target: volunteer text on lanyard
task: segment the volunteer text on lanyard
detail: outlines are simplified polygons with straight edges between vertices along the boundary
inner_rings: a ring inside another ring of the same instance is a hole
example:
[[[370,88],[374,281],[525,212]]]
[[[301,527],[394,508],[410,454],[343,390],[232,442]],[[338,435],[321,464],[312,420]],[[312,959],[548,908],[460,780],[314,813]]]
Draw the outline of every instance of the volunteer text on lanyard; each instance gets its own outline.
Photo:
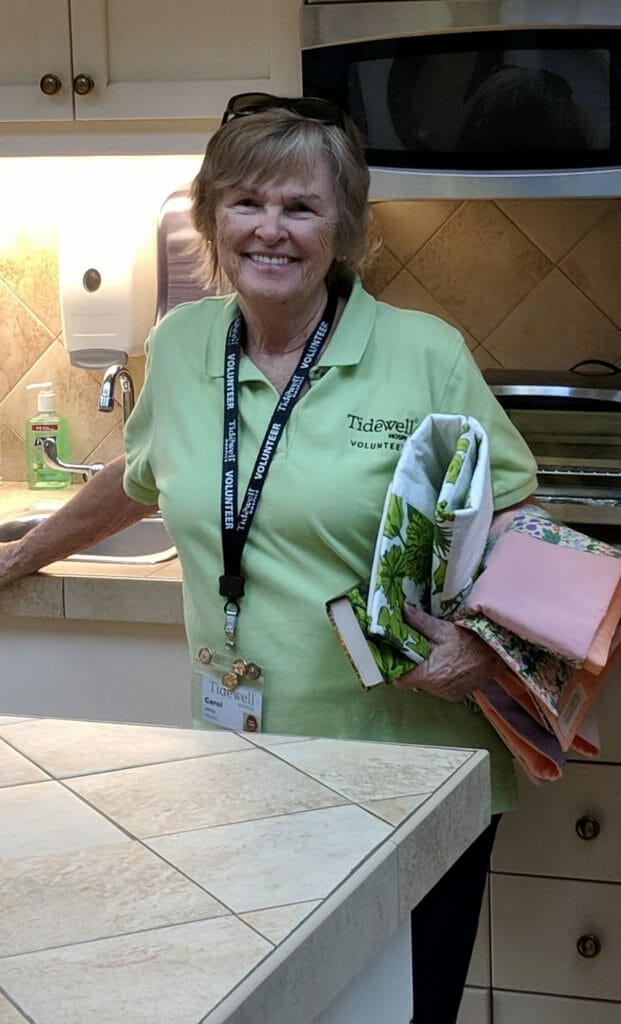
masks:
[[[262,490],[278,443],[293,408],[299,397],[331,328],[336,308],[337,296],[330,294],[320,322],[306,343],[298,364],[276,405],[261,445],[239,513],[237,505],[238,475],[238,375],[241,346],[245,330],[245,323],[240,313],[236,316],[228,330],[225,349],[224,376],[224,417],[221,516],[223,562],[224,574],[219,578],[220,594],[226,598],[224,624],[225,642],[228,649],[235,646],[236,623],[240,601],[244,594],[244,578],[241,572],[242,555]]]

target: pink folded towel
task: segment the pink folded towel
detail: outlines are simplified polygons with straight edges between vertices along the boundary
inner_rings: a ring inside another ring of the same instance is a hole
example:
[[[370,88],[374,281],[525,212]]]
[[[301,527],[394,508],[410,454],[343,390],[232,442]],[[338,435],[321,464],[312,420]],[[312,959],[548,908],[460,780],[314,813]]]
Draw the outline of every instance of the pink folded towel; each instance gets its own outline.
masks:
[[[548,542],[516,530],[509,530],[501,535],[495,543],[484,570],[476,580],[464,604],[466,613],[481,613],[518,636],[561,656],[583,664],[589,659],[600,669],[606,664],[611,637],[621,615],[621,560]]]

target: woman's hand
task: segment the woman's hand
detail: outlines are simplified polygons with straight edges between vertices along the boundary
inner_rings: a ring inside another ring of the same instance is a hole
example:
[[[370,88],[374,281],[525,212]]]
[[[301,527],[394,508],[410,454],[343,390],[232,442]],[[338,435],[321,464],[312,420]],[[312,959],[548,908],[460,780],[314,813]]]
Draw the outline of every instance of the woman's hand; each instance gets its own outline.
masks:
[[[61,560],[133,524],[156,507],[143,505],[129,498],[123,489],[124,455],[109,463],[86,484],[63,506],[19,540],[0,545],[0,587],[35,572],[54,561]]]
[[[406,621],[428,638],[431,643],[430,656],[422,663],[396,680],[394,684],[397,688],[422,690],[446,700],[456,702],[478,689],[494,676],[503,665],[502,659],[487,644],[474,634],[445,620],[438,619],[417,608],[406,605],[404,611]]]
[[[11,541],[0,544],[0,588],[22,575],[18,572],[13,571],[16,560],[19,541]]]

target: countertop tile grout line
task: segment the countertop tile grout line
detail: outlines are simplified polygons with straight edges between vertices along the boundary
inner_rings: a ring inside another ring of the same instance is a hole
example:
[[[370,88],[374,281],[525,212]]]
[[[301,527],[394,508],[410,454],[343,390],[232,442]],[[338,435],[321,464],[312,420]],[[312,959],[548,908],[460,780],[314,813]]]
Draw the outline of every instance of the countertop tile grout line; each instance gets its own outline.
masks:
[[[284,755],[280,756],[273,747],[266,748],[249,740],[245,741],[249,746],[227,751],[214,751],[186,756],[173,756],[163,760],[152,761],[113,768],[93,768],[77,773],[56,773],[33,756],[25,752],[4,736],[0,736],[0,742],[5,742],[7,746],[46,774],[50,780],[63,783],[97,776],[112,775],[119,772],[129,772],[142,769],[199,760],[212,757],[247,753],[251,750],[258,750],[276,758],[281,763],[336,795],[360,806],[361,798],[349,796],[345,791],[337,789],[334,785],[322,781],[307,770],[292,763]],[[396,799],[404,797],[430,794],[428,789],[416,794],[410,790],[390,797],[376,797],[372,799]],[[320,740],[325,738],[319,737],[309,737],[296,742],[302,742]],[[450,778],[462,765],[452,768]],[[474,752],[470,751],[463,765],[472,757]],[[290,744],[275,744],[276,749]],[[103,724],[122,725],[127,723],[105,723]],[[53,721],[53,719],[41,719],[41,721]],[[375,814],[370,809],[368,813]],[[22,723],[12,723],[17,725]]]
[[[53,780],[68,793],[76,798],[87,807],[108,822],[125,835],[131,840],[136,840],[139,838],[131,832],[108,814],[90,802],[79,793],[73,790],[61,779]],[[83,847],[79,847],[76,849],[83,849]]]
[[[354,804],[364,811],[384,822],[386,821],[380,817],[371,810],[361,805],[361,801],[359,797],[353,797],[329,784],[309,774],[307,770],[299,767],[286,760],[284,756],[280,757],[276,754],[279,760],[305,775],[310,779],[330,790],[337,796],[344,798],[350,803]],[[450,769],[450,773],[443,782],[443,786],[462,768],[468,763],[477,752],[476,750],[468,748],[445,748],[451,750],[460,750],[468,754],[462,763]],[[425,790],[421,793],[414,793],[411,790],[391,797],[375,797],[375,799],[397,799],[405,797],[421,795],[429,798],[431,791]],[[400,826],[404,823],[410,815],[407,815],[399,824]],[[331,738],[312,737],[311,739],[329,739]],[[388,825],[393,825],[389,821]],[[338,739],[334,742],[340,742]],[[422,746],[416,745],[412,744],[412,746]]]
[[[28,1024],[37,1024],[37,1021],[26,1012],[15,1000],[4,987],[0,983],[0,995],[4,996],[9,1004],[15,1008],[24,1018]]]
[[[87,778],[93,776],[111,775],[116,772],[127,771],[201,759],[225,754],[246,753],[247,748],[239,748],[235,750],[221,751],[213,751],[203,754],[195,754],[187,756],[176,755],[163,760],[159,760],[113,768],[92,768],[79,773],[65,774],[55,774],[52,769],[44,767],[40,761],[35,760],[34,756],[26,753],[4,736],[0,736],[0,741],[4,741],[13,750],[25,758],[36,767],[48,774],[52,780],[61,782]],[[127,723],[101,723],[105,725],[124,725]],[[154,728],[169,728],[165,726],[157,726]],[[46,721],[51,719],[40,719]]]
[[[235,984],[231,990],[211,1007],[207,1014],[200,1019],[198,1024],[209,1024],[209,1019],[216,1009],[232,996],[235,992],[242,984],[246,978],[256,970],[267,957],[264,957],[242,978]],[[323,903],[334,895],[342,885],[346,884],[356,872],[362,868],[373,854],[377,852],[377,847],[370,851],[365,858],[356,865],[324,898]],[[298,923],[285,938],[283,941],[289,940],[292,934],[300,927],[304,925],[313,912],[307,916],[307,917]],[[386,840],[392,848],[392,855],[396,854],[397,848],[391,839]]]
[[[346,807],[355,807],[384,825],[393,829],[400,826],[396,826],[373,814],[353,801],[342,797],[339,804],[323,804],[311,807],[301,807],[296,809],[271,812],[258,817],[242,818],[230,821],[223,821],[186,828],[177,829],[171,832],[164,832],[137,837],[142,842],[147,843],[151,840],[163,839],[175,836],[189,835],[193,832],[210,831],[214,829],[256,824],[273,819],[285,817],[289,818],[304,814],[308,814],[320,811],[336,811]]]
[[[342,877],[338,883],[322,895],[317,895],[310,900],[298,901],[293,902],[312,902],[316,900],[326,901],[343,883],[351,878],[378,850],[385,842],[391,842],[390,834],[377,841],[371,849],[366,852],[361,860]],[[147,842],[142,843],[151,853],[155,853],[160,859],[192,883],[200,888],[219,903],[229,909],[231,914],[239,918],[242,913],[250,913],[269,908],[256,908],[253,910],[236,911],[198,881],[184,871],[171,861],[170,861],[160,852],[151,848]],[[319,808],[314,810],[329,810],[332,808]],[[290,812],[287,817],[294,815],[299,812]],[[187,834],[189,833],[172,833],[167,835]],[[211,828],[224,827],[229,827],[228,826],[211,826]],[[237,822],[232,824],[246,824],[246,822]],[[253,819],[253,821],[260,820],[269,820],[267,819]],[[201,831],[201,829],[195,829],[190,831]],[[270,817],[277,817],[280,815],[271,815]],[[389,826],[393,832],[395,827]],[[275,907],[281,906],[276,903]]]
[[[139,836],[92,802],[82,794],[74,790],[62,779],[53,778],[48,781],[57,784],[73,796],[78,798],[83,804],[106,820],[131,839],[146,844],[145,840],[164,838],[168,836],[181,835],[208,829],[253,823],[273,818],[311,812],[318,810],[328,810],[344,806],[358,805],[344,797],[340,797],[341,802],[337,804],[323,804],[318,807],[304,808],[267,814],[257,818],[243,818],[235,821],[215,823],[195,826],[190,828],[141,836]],[[49,780],[39,780],[44,783]],[[359,808],[369,814],[364,808]]]
[[[41,764],[33,759],[30,755],[26,754],[13,743],[4,736],[0,736],[0,742],[5,743],[7,747],[22,757],[35,767],[44,772],[52,781],[56,781],[56,776],[51,773],[49,769],[44,768]],[[31,780],[34,781],[48,781],[46,780]]]
[[[0,783],[0,795],[5,791],[20,788],[31,785],[36,785],[48,782],[56,782],[58,780],[51,776],[41,779],[35,779],[19,781],[15,781],[4,784],[5,783]]]
[[[203,916],[179,921],[148,926],[141,928],[131,928],[125,931],[75,940],[70,942],[65,942],[55,945],[26,950],[16,953],[0,954],[0,964],[4,962],[8,963],[13,959],[23,956],[37,955],[42,953],[59,951],[106,941],[179,927],[189,924],[219,920],[232,917],[238,918],[238,915],[231,911],[227,914],[221,914],[210,917]],[[264,936],[257,932],[260,936],[274,948],[274,944]],[[246,922],[241,922],[246,926]]]

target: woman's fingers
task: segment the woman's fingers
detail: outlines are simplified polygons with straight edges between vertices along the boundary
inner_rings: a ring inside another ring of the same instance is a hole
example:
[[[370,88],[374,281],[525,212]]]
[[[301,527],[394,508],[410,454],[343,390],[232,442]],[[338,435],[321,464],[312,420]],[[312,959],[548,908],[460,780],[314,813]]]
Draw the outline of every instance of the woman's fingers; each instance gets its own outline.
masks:
[[[426,691],[445,700],[458,701],[471,693],[493,677],[499,666],[499,659],[493,650],[474,634],[445,620],[439,620],[419,609],[405,605],[404,616],[407,622],[426,636],[431,641],[431,650],[428,658],[410,672],[406,673],[394,682],[395,687],[401,689],[417,689]]]
[[[445,621],[438,619],[419,608],[406,603],[404,606],[403,615],[404,619],[412,626],[420,632],[432,642],[441,642],[451,631],[451,624]]]

